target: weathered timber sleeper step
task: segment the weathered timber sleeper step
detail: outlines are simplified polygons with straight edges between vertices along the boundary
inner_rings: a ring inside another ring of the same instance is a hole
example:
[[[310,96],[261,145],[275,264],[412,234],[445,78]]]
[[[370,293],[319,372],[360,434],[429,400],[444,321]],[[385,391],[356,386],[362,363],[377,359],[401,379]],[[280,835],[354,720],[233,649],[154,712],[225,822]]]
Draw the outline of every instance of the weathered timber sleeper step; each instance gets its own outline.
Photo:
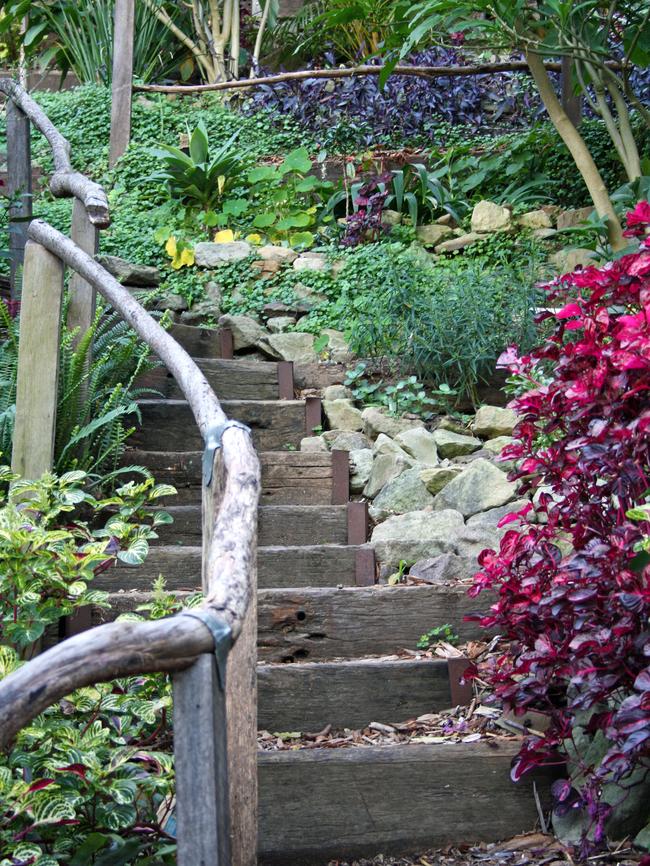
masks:
[[[330,453],[314,453],[294,451],[263,451],[259,454],[262,467],[262,504],[291,505],[331,505],[342,504],[348,501],[349,467],[348,452],[334,451]],[[202,451],[150,451],[133,449],[125,452],[122,459],[123,465],[138,465],[149,469],[159,483],[169,483],[175,486],[178,492],[176,496],[170,498],[167,503],[171,505],[201,502],[201,479]]]
[[[431,847],[463,842],[496,841],[532,829],[537,819],[532,780],[528,777],[515,785],[509,778],[510,764],[519,747],[516,741],[496,741],[468,744],[420,744],[344,749],[324,749],[260,753],[258,759],[260,832],[259,837],[259,866],[324,866],[329,860],[383,854],[404,855]],[[549,775],[536,775],[538,789],[545,790]]]
[[[332,662],[259,665],[258,670],[258,728],[273,732],[284,731],[317,732],[327,726],[357,728],[375,721],[386,723],[401,721],[444,709],[455,704],[452,699],[447,661],[440,659],[376,659],[372,658]]]
[[[288,505],[266,505],[260,507],[258,514],[258,545],[263,546],[276,545],[295,546],[317,544],[348,544],[348,508],[344,505],[304,505],[300,506]],[[165,507],[173,518],[175,523],[158,527],[156,531],[162,544],[199,545],[201,541],[201,507],[197,504]]]
[[[279,546],[258,548],[257,562],[258,568],[258,586],[263,587],[274,587],[355,586],[356,579],[357,546],[330,545],[312,545],[308,546],[285,547]],[[201,588],[201,548],[196,546],[156,546],[151,549],[145,562],[139,566],[131,566],[120,563],[97,576],[92,585],[99,589],[112,591],[136,589],[148,590],[159,575],[164,576],[168,590]]]
[[[306,406],[304,401],[296,400],[226,400],[221,402],[227,417],[243,422],[251,428],[255,447],[263,451],[282,450],[285,446],[298,447],[302,438],[306,435]],[[188,403],[183,400],[143,400],[138,402],[142,418],[142,426],[135,431],[130,440],[132,444],[145,449],[192,450],[201,450],[203,442]]]
[[[192,357],[229,359],[233,357],[232,346],[232,333],[227,329],[222,329],[180,324],[175,324],[168,330],[171,335]]]
[[[194,358],[220,400],[273,400],[294,398],[293,387],[292,364],[288,362],[268,362],[237,360],[227,360],[208,358]],[[161,366],[149,372],[139,380],[139,385],[156,389],[164,398],[182,399],[182,394],[173,377],[165,367]]]
[[[414,649],[420,636],[433,627],[450,623],[463,641],[485,637],[486,633],[477,623],[463,621],[465,614],[487,609],[491,602],[488,596],[478,600],[468,599],[465,587],[419,586],[407,587],[389,587],[377,586],[334,589],[261,589],[258,594],[258,657],[261,662],[298,662],[389,655],[403,648]],[[149,592],[117,592],[110,595],[110,610],[94,610],[93,624],[113,620],[121,613],[133,610],[151,597]],[[177,593],[182,600],[185,594]]]

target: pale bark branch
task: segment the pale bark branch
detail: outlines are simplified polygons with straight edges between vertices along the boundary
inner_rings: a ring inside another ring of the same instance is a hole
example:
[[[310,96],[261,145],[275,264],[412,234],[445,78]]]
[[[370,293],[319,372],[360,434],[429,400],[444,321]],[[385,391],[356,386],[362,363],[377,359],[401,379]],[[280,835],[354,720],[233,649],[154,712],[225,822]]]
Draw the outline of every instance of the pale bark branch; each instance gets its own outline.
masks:
[[[84,205],[91,223],[99,227],[107,227],[110,223],[108,200],[101,186],[73,169],[70,159],[70,145],[66,138],[58,131],[41,108],[31,97],[24,88],[9,78],[0,78],[0,91],[15,103],[36,128],[40,131],[49,143],[52,153],[54,165],[54,172],[50,180],[50,190],[55,197],[77,197]]]

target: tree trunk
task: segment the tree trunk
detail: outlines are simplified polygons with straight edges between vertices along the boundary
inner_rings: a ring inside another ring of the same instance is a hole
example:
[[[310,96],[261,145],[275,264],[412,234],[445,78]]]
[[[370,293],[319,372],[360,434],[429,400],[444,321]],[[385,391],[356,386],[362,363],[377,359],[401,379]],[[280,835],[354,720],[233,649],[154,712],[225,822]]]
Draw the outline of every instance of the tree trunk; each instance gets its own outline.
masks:
[[[582,137],[570,120],[557,97],[541,56],[527,51],[526,60],[545,107],[554,126],[569,150],[586,185],[598,215],[607,218],[609,243],[616,252],[622,249],[627,245],[622,233],[622,228],[613,206],[603,179]]]

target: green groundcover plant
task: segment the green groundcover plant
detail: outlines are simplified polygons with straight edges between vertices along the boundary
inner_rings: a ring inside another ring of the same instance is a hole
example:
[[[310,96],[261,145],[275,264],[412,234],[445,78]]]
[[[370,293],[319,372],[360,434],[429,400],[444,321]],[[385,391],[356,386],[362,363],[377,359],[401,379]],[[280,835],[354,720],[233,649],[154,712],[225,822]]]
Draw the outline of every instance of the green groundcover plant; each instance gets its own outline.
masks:
[[[170,724],[171,690],[165,675],[147,675],[81,688],[45,711],[19,733],[10,751],[0,757],[0,866],[121,866],[132,863],[162,866],[175,863],[173,828],[173,777]],[[93,576],[119,559],[133,564],[143,561],[156,527],[172,519],[156,505],[161,497],[176,492],[167,485],[156,485],[152,478],[127,483],[111,497],[97,501],[87,490],[88,477],[82,472],[46,476],[35,482],[20,481],[6,467],[0,468],[0,487],[13,486],[0,499],[0,661],[0,679],[10,675],[59,622],[61,617],[86,604],[105,605],[107,595],[92,589]],[[147,614],[156,617],[173,613],[177,607],[159,581]]]

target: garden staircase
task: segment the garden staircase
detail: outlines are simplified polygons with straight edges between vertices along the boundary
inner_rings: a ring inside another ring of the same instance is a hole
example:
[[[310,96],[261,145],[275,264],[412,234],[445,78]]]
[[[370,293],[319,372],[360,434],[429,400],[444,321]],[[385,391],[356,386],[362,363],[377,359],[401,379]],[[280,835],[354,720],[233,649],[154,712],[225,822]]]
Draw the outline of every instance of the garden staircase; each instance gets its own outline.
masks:
[[[395,657],[396,649],[413,647],[419,635],[435,624],[452,622],[463,640],[478,636],[475,625],[462,622],[471,605],[463,589],[433,586],[376,587],[373,549],[367,542],[366,503],[348,501],[348,454],[299,452],[300,440],[321,423],[319,398],[295,399],[291,364],[232,359],[227,332],[177,325],[171,332],[193,355],[229,414],[250,426],[263,464],[258,536],[258,727],[269,732],[319,731],[327,727],[360,729],[371,722],[388,723],[431,713],[469,699],[458,680],[465,664],[449,665],[445,660]],[[500,741],[492,746],[485,741],[463,744],[443,743],[259,752],[259,848],[261,864],[326,863],[328,858],[385,852],[401,853],[450,842],[499,839],[530,828],[538,817],[530,783],[511,784],[508,768],[517,744]],[[94,622],[106,621],[151,599],[151,583],[162,573],[168,589],[181,597],[201,587],[201,440],[186,402],[181,400],[173,380],[161,366],[146,379],[163,396],[140,402],[143,422],[123,460],[148,467],[159,481],[173,484],[179,493],[165,504],[175,523],[160,528],[160,538],[142,567],[119,566],[96,578],[95,586],[110,592],[110,610],[93,612]]]

